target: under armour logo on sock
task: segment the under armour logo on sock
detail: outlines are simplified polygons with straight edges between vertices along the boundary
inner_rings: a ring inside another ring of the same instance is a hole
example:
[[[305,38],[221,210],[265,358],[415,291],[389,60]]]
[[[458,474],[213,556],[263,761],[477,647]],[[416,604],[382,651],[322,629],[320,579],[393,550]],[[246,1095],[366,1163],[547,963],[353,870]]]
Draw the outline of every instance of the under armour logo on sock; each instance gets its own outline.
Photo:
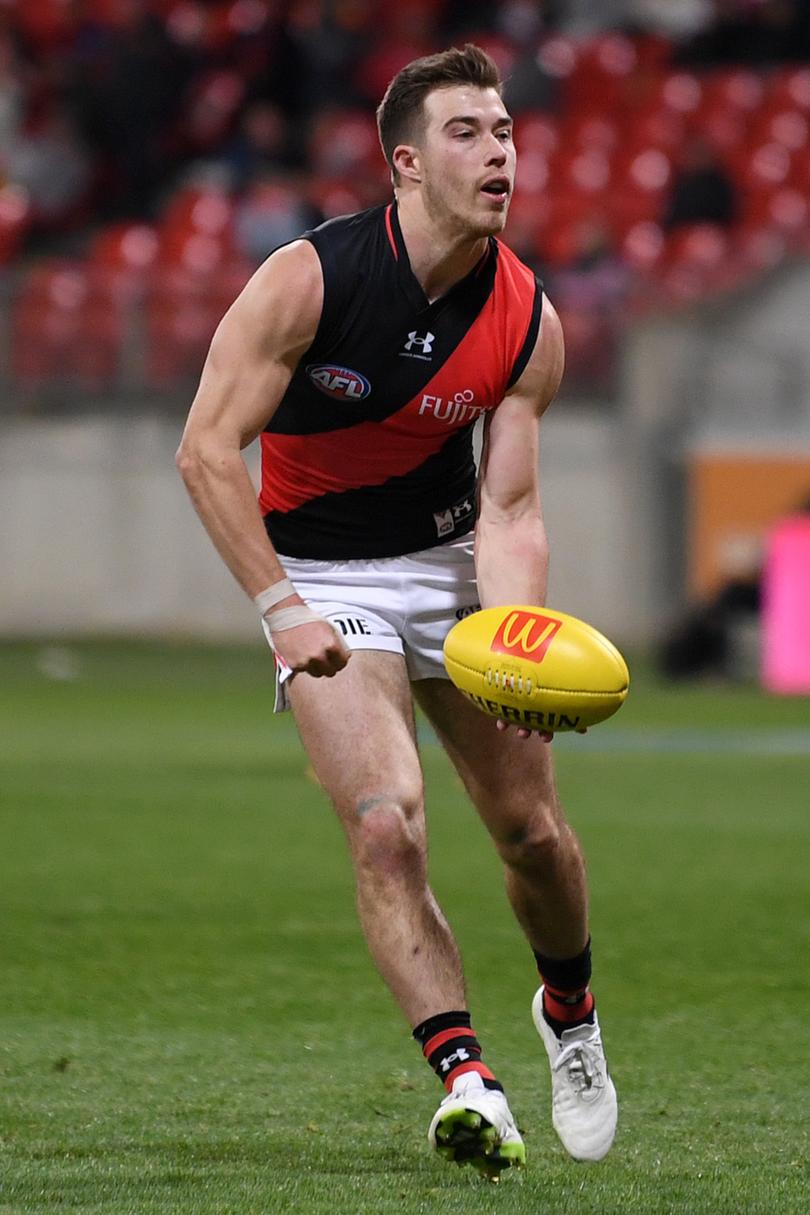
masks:
[[[469,1051],[460,1046],[456,1051],[441,1059],[439,1066],[441,1071],[446,1074],[455,1064],[468,1060],[472,1057]]]

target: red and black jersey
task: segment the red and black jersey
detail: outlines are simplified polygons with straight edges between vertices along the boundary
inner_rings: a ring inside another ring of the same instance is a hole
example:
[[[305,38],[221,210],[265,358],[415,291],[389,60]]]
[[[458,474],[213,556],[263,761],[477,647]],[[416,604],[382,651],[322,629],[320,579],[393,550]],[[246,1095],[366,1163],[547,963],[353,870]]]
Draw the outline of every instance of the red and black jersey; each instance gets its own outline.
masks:
[[[471,444],[474,421],[497,406],[528,363],[539,331],[542,289],[534,274],[504,245],[491,237],[479,264],[445,295],[430,304],[411,269],[394,204],[330,221],[305,235],[318,252],[324,279],[324,306],[314,341],[299,364],[276,411],[262,436],[262,486],[259,500],[269,535],[279,553],[305,558],[335,560],[393,556],[428,548],[469,532],[475,521],[475,469]]]

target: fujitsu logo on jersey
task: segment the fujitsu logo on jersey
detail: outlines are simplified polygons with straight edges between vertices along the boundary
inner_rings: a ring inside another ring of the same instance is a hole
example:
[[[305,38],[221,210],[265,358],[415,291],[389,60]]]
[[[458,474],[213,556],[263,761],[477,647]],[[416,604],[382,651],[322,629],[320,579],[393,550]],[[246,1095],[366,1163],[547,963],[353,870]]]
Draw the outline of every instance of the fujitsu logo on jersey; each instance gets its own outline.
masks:
[[[466,389],[455,393],[452,398],[444,398],[440,396],[431,394],[423,394],[421,403],[418,411],[419,415],[429,414],[437,420],[452,425],[461,422],[470,422],[485,412],[485,406],[474,405],[475,395],[472,390]]]
[[[313,385],[328,396],[348,401],[360,401],[371,393],[370,381],[360,373],[342,366],[327,364],[312,364],[305,367],[306,373]]]

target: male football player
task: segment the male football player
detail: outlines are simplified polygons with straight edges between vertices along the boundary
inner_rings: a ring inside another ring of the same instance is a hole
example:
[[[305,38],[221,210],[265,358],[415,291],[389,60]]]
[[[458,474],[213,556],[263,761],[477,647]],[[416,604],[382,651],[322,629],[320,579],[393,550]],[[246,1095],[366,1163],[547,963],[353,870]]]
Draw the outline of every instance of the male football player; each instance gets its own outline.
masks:
[[[500,1083],[486,1065],[470,1020],[458,948],[427,881],[423,780],[416,745],[413,698],[421,705],[455,766],[503,862],[509,898],[543,980],[533,1002],[533,1018],[551,1062],[553,1123],[570,1155],[581,1160],[600,1160],[613,1141],[617,1109],[589,984],[591,968],[585,871],[580,847],[559,806],[548,739],[495,722],[472,707],[448,681],[442,662],[442,640],[455,621],[481,605],[544,604],[548,552],[538,489],[538,423],[561,382],[564,347],[559,320],[532,272],[497,238],[505,223],[515,181],[515,148],[496,66],[479,48],[468,46],[412,62],[393,79],[377,112],[381,143],[392,174],[394,200],[388,205],[330,221],[276,252],[261,266],[216,331],[178,454],[179,467],[201,519],[224,561],[257,607],[277,663],[277,709],[291,707],[310,760],[345,829],[355,870],[360,921],[373,959],[447,1092],[429,1127],[429,1140],[446,1158],[470,1162],[488,1177],[525,1160],[524,1146]],[[263,482],[258,504],[240,452],[260,435]],[[478,474],[473,459],[472,430],[483,418],[484,446]]]

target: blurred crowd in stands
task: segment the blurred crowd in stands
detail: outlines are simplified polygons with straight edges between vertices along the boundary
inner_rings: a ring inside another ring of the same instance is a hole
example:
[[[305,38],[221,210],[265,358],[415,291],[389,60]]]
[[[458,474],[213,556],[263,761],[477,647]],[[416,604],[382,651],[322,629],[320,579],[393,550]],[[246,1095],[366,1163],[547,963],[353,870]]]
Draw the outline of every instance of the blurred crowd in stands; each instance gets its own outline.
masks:
[[[810,6],[803,0],[299,0],[0,0],[0,281],[4,286],[8,367],[1,373],[17,393],[167,389],[196,376],[217,319],[261,259],[320,219],[387,201],[392,189],[376,138],[374,108],[390,79],[407,60],[452,45],[474,40],[494,55],[507,81],[505,99],[515,117],[520,170],[506,238],[539,271],[564,318],[569,355],[569,391],[609,392],[621,325],[638,310],[679,305],[731,290],[810,246]]]

